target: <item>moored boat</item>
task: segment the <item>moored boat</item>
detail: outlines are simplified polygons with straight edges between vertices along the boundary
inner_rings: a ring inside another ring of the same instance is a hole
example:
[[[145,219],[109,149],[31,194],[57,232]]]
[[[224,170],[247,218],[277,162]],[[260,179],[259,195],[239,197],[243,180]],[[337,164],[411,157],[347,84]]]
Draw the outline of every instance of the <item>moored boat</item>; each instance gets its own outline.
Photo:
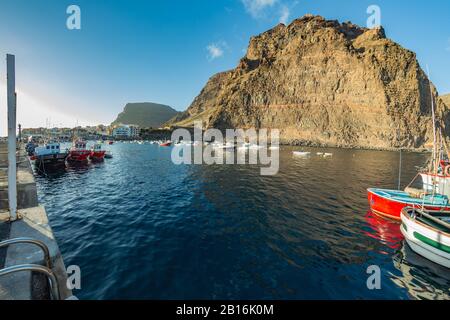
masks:
[[[69,162],[80,163],[84,163],[88,161],[88,157],[90,156],[92,150],[88,150],[86,146],[86,142],[82,140],[75,140],[72,146],[69,151],[69,156],[68,154],[67,161]]]
[[[412,250],[425,258],[445,267],[450,268],[450,211],[429,211],[407,207],[402,209],[401,216],[402,225],[400,229],[406,241]]]
[[[159,144],[159,146],[164,147],[168,147],[172,145],[172,142],[170,141],[165,141],[167,142],[163,142]]]
[[[61,151],[60,143],[54,142],[49,142],[42,146],[34,148],[33,154],[30,158],[31,160],[35,160],[35,165],[39,167],[44,166],[42,165],[49,166],[63,166],[68,155],[68,151]]]
[[[383,217],[395,220],[400,220],[400,214],[402,209],[406,207],[423,207],[428,210],[450,210],[449,198],[445,195],[420,193],[412,194],[414,193],[398,190],[390,190],[384,189],[370,188],[367,190],[368,196],[368,200],[370,208],[373,213]]]
[[[98,143],[95,143],[92,148],[89,156],[90,160],[96,162],[103,161],[105,156],[106,151],[102,149],[102,145]]]
[[[113,156],[111,152],[110,151],[106,151],[104,157],[105,159],[109,159],[113,158]]]

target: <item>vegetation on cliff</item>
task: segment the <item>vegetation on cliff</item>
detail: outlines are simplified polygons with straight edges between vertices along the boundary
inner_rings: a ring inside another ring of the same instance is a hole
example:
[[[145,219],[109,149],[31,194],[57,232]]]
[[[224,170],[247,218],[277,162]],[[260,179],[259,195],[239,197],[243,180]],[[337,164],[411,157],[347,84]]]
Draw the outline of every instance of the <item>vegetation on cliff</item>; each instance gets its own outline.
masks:
[[[172,108],[166,105],[144,102],[146,103],[129,103],[125,106],[124,111],[119,114],[117,118],[111,125],[122,123],[123,124],[132,124],[137,125],[142,128],[159,128],[166,122],[173,117],[179,113]]]

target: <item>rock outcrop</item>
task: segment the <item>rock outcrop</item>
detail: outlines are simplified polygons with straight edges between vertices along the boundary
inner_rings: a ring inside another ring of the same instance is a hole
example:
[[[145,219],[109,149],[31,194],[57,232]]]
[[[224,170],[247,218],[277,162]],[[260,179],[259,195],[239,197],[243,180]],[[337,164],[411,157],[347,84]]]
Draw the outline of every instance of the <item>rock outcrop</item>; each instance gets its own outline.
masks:
[[[146,102],[142,103],[127,103],[123,111],[118,115],[116,119],[111,125],[122,124],[130,124],[137,125],[142,128],[157,128],[161,127],[164,123],[178,114],[178,112],[169,106],[155,103]]]
[[[450,108],[450,94],[445,95],[440,97],[447,106],[448,107]]]
[[[207,127],[226,128],[279,128],[282,143],[306,143],[320,145],[385,149],[405,148],[412,149],[422,148],[432,138],[430,84],[414,53],[387,39],[383,28],[371,29],[362,28],[352,24],[326,20],[319,16],[308,15],[286,26],[282,24],[251,39],[247,52],[235,69],[213,76],[187,110],[171,121],[172,125],[189,126],[196,120],[202,120]],[[450,136],[450,112],[438,95],[436,89],[432,86],[438,116],[444,135]]]

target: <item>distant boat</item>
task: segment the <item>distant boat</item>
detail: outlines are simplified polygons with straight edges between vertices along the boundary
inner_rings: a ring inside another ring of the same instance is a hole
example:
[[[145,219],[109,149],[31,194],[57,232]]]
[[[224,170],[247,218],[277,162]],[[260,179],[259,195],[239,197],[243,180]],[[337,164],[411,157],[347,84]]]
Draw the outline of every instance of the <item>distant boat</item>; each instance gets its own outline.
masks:
[[[110,145],[114,144],[114,141],[109,141],[108,144]]]
[[[430,212],[413,208],[404,208],[401,213],[401,217],[402,225],[400,229],[411,249],[420,255],[434,262],[447,268],[450,268],[450,212]]]
[[[293,154],[294,156],[307,157],[311,155],[311,152],[310,152],[294,151]]]
[[[106,151],[104,157],[105,159],[109,159],[113,158],[113,156],[111,152],[112,151]]]
[[[172,142],[170,141],[166,141],[168,142],[160,143],[159,146],[164,147],[168,147],[172,145]]]
[[[213,146],[214,149],[219,150],[223,150],[230,151],[235,149],[235,145],[233,144],[228,143],[226,144],[221,144],[215,143]]]
[[[333,155],[333,153],[324,153],[323,156],[326,157],[332,157]]]

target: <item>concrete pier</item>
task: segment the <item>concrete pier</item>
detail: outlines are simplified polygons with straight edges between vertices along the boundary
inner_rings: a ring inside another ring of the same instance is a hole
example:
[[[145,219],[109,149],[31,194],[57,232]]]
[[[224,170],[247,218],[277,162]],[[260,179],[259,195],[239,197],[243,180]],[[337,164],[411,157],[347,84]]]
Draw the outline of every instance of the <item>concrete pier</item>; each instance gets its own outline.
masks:
[[[30,162],[24,150],[20,150],[17,155],[17,208],[18,220],[11,222],[10,219],[8,197],[8,182],[7,175],[8,161],[7,146],[5,142],[0,142],[0,241],[23,237],[31,238],[43,241],[49,249],[55,275],[58,281],[61,298],[66,299],[72,297],[72,292],[66,287],[67,278],[66,269],[58,246],[49,223],[45,209],[38,202],[36,184]],[[43,275],[27,271],[0,276],[0,299],[18,300],[50,299],[50,294],[47,278]],[[28,244],[14,244],[5,249],[0,249],[0,269],[21,264],[44,264],[44,254],[38,247]]]

